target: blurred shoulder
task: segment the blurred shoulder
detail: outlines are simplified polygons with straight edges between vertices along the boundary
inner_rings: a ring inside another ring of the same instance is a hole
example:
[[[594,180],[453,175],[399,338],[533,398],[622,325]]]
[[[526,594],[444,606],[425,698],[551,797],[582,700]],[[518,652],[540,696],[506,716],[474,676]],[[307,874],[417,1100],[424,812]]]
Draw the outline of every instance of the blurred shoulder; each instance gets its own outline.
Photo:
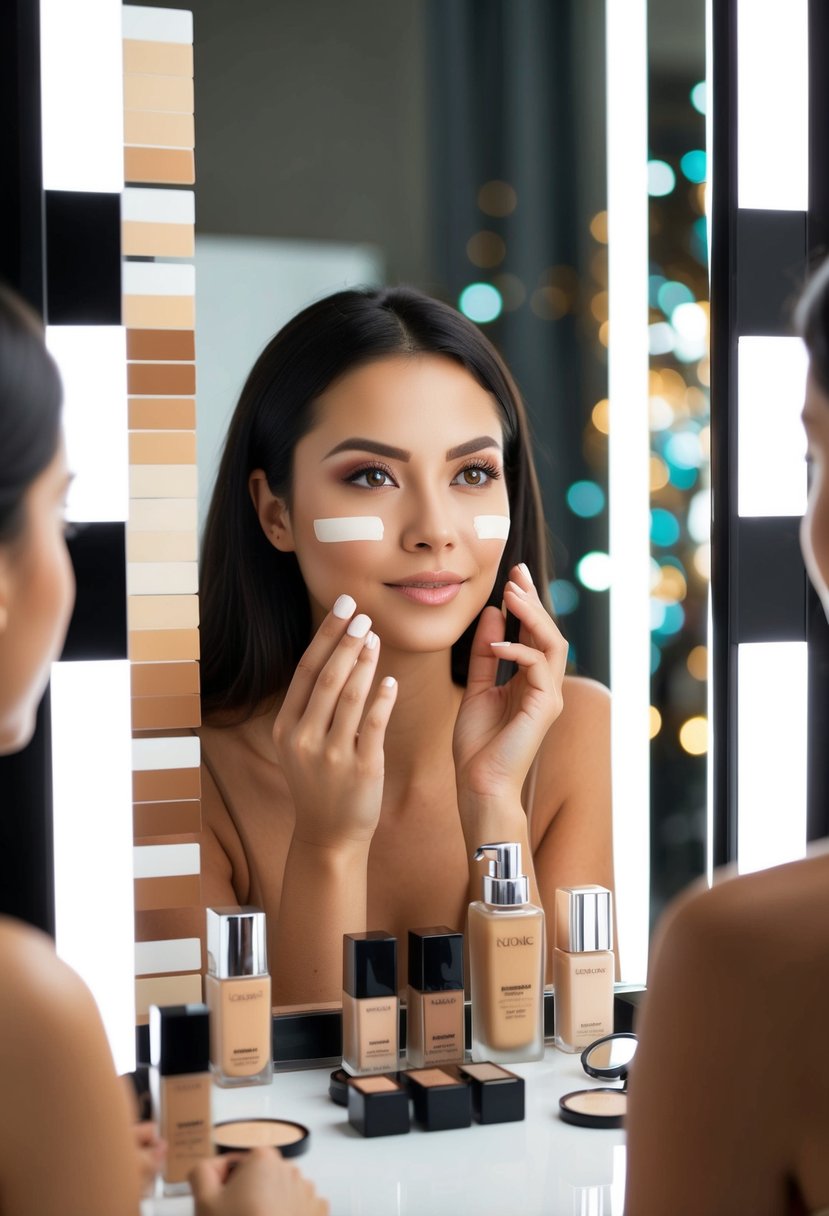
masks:
[[[16,1048],[34,1040],[42,1044],[63,1040],[76,1028],[88,1027],[90,1016],[96,1025],[100,1020],[90,992],[78,975],[57,956],[52,939],[42,932],[15,920],[3,917],[0,921],[0,974],[4,977],[0,989],[0,1042],[5,1057]]]

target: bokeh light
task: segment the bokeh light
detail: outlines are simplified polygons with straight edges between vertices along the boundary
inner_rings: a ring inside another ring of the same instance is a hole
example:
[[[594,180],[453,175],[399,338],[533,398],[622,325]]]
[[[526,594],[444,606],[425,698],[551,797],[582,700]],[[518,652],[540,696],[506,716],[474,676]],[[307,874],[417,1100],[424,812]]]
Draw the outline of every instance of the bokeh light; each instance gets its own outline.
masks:
[[[609,402],[607,398],[603,398],[595,404],[591,413],[591,420],[595,428],[601,433],[606,435],[609,434]]]
[[[550,593],[556,615],[561,616],[570,614],[578,608],[580,601],[579,591],[573,583],[565,579],[557,579],[550,583]]]
[[[659,637],[667,638],[678,634],[683,628],[685,621],[685,612],[681,604],[656,600],[651,599],[651,604],[658,603],[663,605],[664,613],[661,623],[652,627],[652,633]]]
[[[653,159],[648,162],[647,170],[648,174],[648,194],[653,197],[663,197],[671,193],[676,183],[676,176],[674,171],[668,163],[661,160]]]
[[[670,319],[677,307],[683,304],[694,303],[695,299],[693,293],[687,285],[681,282],[665,280],[659,288],[657,294],[657,304]]]
[[[664,457],[670,464],[682,469],[698,469],[702,460],[702,455],[699,437],[696,431],[686,430],[675,432],[667,438],[663,451]]]
[[[506,255],[506,243],[498,233],[486,230],[481,230],[473,235],[467,242],[466,249],[468,259],[476,266],[487,269],[496,267],[503,261]]]
[[[588,589],[594,591],[607,591],[611,584],[611,564],[609,554],[599,551],[591,551],[584,555],[577,564],[576,569],[577,579]]]
[[[512,213],[517,205],[517,195],[515,190],[510,184],[500,180],[491,180],[480,187],[477,202],[480,210],[486,214],[495,217],[504,217]]]
[[[697,83],[690,91],[690,97],[691,103],[695,110],[702,115],[706,115],[707,111],[707,82],[703,80]]]
[[[704,645],[696,645],[689,653],[686,660],[687,669],[693,678],[702,682],[706,681],[708,676],[708,648]]]
[[[503,303],[501,295],[492,284],[477,282],[469,285],[461,292],[458,303],[459,310],[471,320],[479,324],[484,324],[492,322],[501,314]]]
[[[708,722],[705,716],[694,716],[685,721],[682,725],[679,732],[679,741],[682,748],[691,755],[698,756],[706,754],[708,749]]]
[[[649,424],[652,431],[662,431],[671,427],[674,421],[674,411],[668,400],[660,394],[652,394],[649,399]]]
[[[582,518],[592,518],[598,515],[605,507],[605,495],[603,490],[596,482],[588,480],[581,480],[571,484],[566,493],[566,500],[571,512]]]
[[[692,183],[701,183],[707,179],[707,159],[705,151],[700,149],[695,149],[684,154],[680,160],[680,168],[685,177]]]
[[[663,508],[656,507],[651,509],[651,539],[654,545],[666,548],[676,544],[680,536],[680,525],[678,519],[669,511]]]
[[[594,215],[590,222],[590,233],[596,241],[602,244],[607,244],[608,237],[607,222],[607,212],[603,210]]]
[[[701,489],[692,498],[688,508],[687,519],[687,526],[689,534],[692,540],[698,543],[708,542],[710,535],[711,505],[710,489]]]
[[[675,335],[670,325],[666,322],[657,322],[649,325],[649,350],[652,357],[670,353],[673,349],[675,341]]]
[[[660,731],[662,726],[662,717],[659,711],[654,705],[649,706],[649,738],[652,739],[656,737]]]
[[[710,543],[700,544],[694,554],[693,561],[694,568],[698,575],[705,581],[709,581],[711,576],[711,548]]]
[[[650,489],[651,493],[655,493],[664,488],[669,483],[669,471],[667,466],[660,456],[655,453],[651,453],[650,458]]]

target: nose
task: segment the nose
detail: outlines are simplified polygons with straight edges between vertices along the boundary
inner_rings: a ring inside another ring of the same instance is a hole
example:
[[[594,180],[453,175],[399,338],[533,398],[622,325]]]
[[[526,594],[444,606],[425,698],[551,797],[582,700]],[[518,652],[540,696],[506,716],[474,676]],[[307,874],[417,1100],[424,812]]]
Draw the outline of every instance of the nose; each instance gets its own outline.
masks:
[[[405,550],[412,552],[420,550],[434,552],[451,551],[457,545],[457,530],[452,518],[450,506],[441,495],[425,492],[418,495],[412,501],[409,515],[403,527],[402,544]]]

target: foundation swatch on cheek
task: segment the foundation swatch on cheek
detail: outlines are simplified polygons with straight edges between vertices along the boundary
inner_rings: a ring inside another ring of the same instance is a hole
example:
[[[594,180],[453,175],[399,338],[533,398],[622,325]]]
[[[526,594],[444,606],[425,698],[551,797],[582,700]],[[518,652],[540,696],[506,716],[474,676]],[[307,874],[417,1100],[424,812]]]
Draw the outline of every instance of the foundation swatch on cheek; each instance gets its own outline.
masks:
[[[313,520],[314,529],[317,540],[324,543],[333,543],[350,541],[383,540],[384,526],[381,518],[372,516],[359,516],[357,517],[338,517]]]
[[[507,539],[510,531],[510,517],[503,515],[478,515],[473,518],[473,525],[478,539]]]

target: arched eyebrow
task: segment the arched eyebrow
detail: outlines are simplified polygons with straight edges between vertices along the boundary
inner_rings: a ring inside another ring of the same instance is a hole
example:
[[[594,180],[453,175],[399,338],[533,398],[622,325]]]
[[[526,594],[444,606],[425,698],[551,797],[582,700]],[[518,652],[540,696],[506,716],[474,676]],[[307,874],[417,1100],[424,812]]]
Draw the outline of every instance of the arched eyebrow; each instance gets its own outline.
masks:
[[[362,437],[350,437],[337,444],[326,454],[325,459],[344,451],[359,450],[406,462],[411,459],[412,452]],[[491,436],[479,436],[450,449],[445,453],[447,462],[473,453],[485,448],[493,447],[501,451],[501,444]]]

